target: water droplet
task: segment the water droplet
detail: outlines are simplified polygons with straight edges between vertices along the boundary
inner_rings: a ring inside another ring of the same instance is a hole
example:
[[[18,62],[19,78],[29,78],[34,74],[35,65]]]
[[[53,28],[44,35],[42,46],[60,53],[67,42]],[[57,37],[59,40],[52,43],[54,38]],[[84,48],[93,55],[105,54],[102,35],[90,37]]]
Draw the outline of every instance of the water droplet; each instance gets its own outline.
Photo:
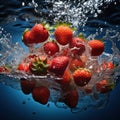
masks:
[[[25,2],[22,2],[22,6],[25,6]]]

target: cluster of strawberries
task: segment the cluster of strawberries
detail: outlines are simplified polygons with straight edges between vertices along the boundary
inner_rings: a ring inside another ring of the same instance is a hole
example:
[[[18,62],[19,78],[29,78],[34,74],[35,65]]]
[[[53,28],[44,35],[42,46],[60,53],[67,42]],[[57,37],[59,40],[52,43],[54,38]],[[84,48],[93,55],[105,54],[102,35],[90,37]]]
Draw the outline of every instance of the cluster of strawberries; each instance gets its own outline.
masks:
[[[40,24],[35,24],[31,30],[25,30],[24,34],[22,39],[25,45],[29,47],[33,45],[33,44],[37,44],[40,43],[41,45],[40,49],[36,48],[37,53],[29,53],[29,55],[25,57],[25,59],[18,65],[17,70],[20,71],[24,72],[29,75],[41,76],[45,76],[49,74],[55,77],[54,81],[59,84],[60,84],[63,95],[58,101],[63,102],[71,108],[75,108],[78,103],[79,99],[79,92],[77,88],[82,87],[86,88],[85,89],[86,93],[90,93],[92,92],[92,88],[90,88],[86,87],[92,77],[92,72],[89,68],[85,67],[88,65],[86,65],[88,58],[87,53],[91,56],[98,56],[102,54],[104,50],[104,44],[102,41],[98,40],[91,40],[87,41],[82,35],[74,36],[74,32],[71,27],[64,24],[56,26],[55,30],[53,32],[52,37],[46,25]],[[33,99],[38,102],[42,104],[46,104],[48,101],[50,96],[50,92],[49,88],[45,85],[40,85],[38,86],[35,80],[28,80],[22,77],[20,81],[22,90],[25,94],[29,94],[32,93]],[[102,93],[105,93],[111,90],[112,88],[108,80],[102,80],[96,83],[96,90]],[[107,62],[103,64],[105,70],[106,69],[113,69],[114,67],[113,63],[111,62]],[[52,40],[50,39],[53,38]]]

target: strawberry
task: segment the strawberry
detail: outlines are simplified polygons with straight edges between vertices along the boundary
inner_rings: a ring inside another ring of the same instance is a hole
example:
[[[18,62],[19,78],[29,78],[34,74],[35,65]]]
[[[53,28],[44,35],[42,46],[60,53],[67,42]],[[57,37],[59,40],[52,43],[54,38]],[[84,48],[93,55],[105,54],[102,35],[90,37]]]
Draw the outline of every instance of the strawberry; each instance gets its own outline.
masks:
[[[63,25],[61,25],[57,27],[54,33],[56,39],[58,43],[62,45],[66,45],[71,41],[73,36],[73,32],[71,28],[67,26]]]
[[[75,90],[71,90],[69,91],[65,94],[64,99],[65,104],[69,106],[71,108],[75,108],[77,106],[78,102],[78,100],[79,96],[77,91]]]
[[[35,86],[35,81],[31,81],[24,78],[21,78],[20,81],[21,88],[23,93],[26,94],[30,94]]]
[[[0,66],[0,73],[4,71],[4,67],[2,66]]]
[[[10,71],[10,69],[6,66],[0,66],[0,73],[5,72],[5,73],[9,73]]]
[[[47,73],[47,72],[49,65],[47,62],[47,58],[43,57],[39,57],[39,58],[34,59],[34,61],[32,61],[29,67],[31,72],[32,73],[36,75],[46,75]]]
[[[28,46],[30,45],[28,44],[32,44],[32,42],[30,38],[29,37],[31,31],[27,29],[23,32],[22,41],[22,43],[23,41],[25,45]]]
[[[85,63],[80,60],[82,59],[73,58],[70,63],[69,65],[69,69],[72,71],[76,70],[78,68],[82,67],[82,69],[85,65]]]
[[[103,69],[108,70],[114,69],[114,65],[111,61],[107,61],[109,62],[106,62],[102,64],[103,68]]]
[[[72,47],[71,51],[74,57],[76,55],[81,55],[85,50],[84,39],[78,37],[74,37],[70,43],[69,45],[71,49]]]
[[[87,85],[90,80],[92,75],[90,71],[87,69],[83,68],[79,68],[73,72],[73,78],[76,85],[82,87],[86,85],[86,83]]]
[[[41,24],[35,24],[31,30],[30,35],[29,33],[29,38],[30,38],[32,43],[39,43],[43,42],[47,40],[49,36],[48,30]]]
[[[65,70],[68,65],[69,61],[69,58],[65,56],[60,56],[53,58],[51,61],[51,63],[49,67],[49,71],[54,73],[55,74],[59,76],[59,75],[63,75]]]
[[[25,72],[29,72],[29,63],[23,62],[19,64],[17,70]]]
[[[31,54],[27,56],[27,59],[30,61],[32,61],[38,57],[36,54]]]
[[[68,48],[62,48],[60,54],[60,55],[64,56],[68,56],[70,51],[71,50],[67,47]]]
[[[91,55],[94,56],[98,56],[102,54],[104,50],[104,43],[102,41],[98,40],[90,40],[92,41],[88,41],[88,44],[91,48]]]
[[[33,99],[38,102],[42,104],[47,104],[48,100],[50,96],[50,92],[48,88],[44,86],[39,86],[41,87],[37,87],[33,89],[32,94]]]
[[[114,88],[114,84],[115,83],[111,82],[112,83],[108,82],[108,80],[102,80],[97,83],[96,84],[96,90],[100,92],[101,93],[105,93],[110,91]]]
[[[63,86],[68,86],[70,83],[71,79],[71,75],[69,71],[67,70],[65,70],[64,75],[63,73],[62,79],[58,80],[55,81],[57,82]]]
[[[54,41],[48,41],[50,42],[46,42],[44,45],[44,51],[47,55],[51,56],[55,54],[57,52],[59,52],[59,48],[58,44]]]

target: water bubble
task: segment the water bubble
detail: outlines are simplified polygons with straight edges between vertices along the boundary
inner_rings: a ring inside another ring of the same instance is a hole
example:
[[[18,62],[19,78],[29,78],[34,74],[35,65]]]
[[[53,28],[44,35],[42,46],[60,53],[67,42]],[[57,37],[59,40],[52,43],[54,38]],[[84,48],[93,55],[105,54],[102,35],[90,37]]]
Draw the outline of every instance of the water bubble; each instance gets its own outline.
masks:
[[[22,2],[22,6],[25,6],[25,2]]]

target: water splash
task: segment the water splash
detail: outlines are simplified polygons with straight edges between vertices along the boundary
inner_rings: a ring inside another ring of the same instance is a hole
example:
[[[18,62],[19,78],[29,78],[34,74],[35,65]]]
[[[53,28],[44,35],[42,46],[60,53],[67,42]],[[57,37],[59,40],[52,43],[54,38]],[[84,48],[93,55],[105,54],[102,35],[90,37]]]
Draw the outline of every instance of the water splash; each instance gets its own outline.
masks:
[[[114,0],[73,0],[75,1],[67,0],[66,1],[60,0],[48,0],[42,1],[36,0],[32,0],[32,1],[28,3],[22,2],[21,5],[23,8],[19,9],[19,13],[27,9],[28,10],[30,9],[34,11],[34,15],[29,14],[22,12],[24,13],[19,15],[13,20],[17,21],[17,18],[21,18],[22,20],[27,22],[34,23],[44,21],[44,20],[53,24],[54,23],[58,21],[63,20],[67,22],[71,22],[72,24],[78,28],[78,34],[81,25],[82,29],[81,31],[84,31],[85,37],[89,40],[96,38],[97,39],[101,38],[104,39],[106,47],[105,52],[98,58],[98,62],[96,58],[91,58],[88,64],[89,69],[92,63],[94,66],[98,66],[98,63],[100,63],[104,61],[113,61],[116,67],[115,67],[114,71],[109,71],[112,73],[107,72],[104,74],[102,74],[106,71],[102,71],[101,75],[96,74],[96,70],[94,75],[88,86],[92,86],[94,89],[94,86],[97,81],[104,78],[108,78],[115,83],[115,84],[119,82],[120,70],[120,51],[118,45],[119,47],[120,41],[120,34],[118,29],[114,30],[115,29],[107,29],[103,27],[97,26],[99,27],[94,30],[96,31],[89,32],[89,27],[85,25],[88,21],[90,16],[94,18],[98,17],[98,15],[102,13],[101,7],[105,5],[105,4],[109,5],[110,3],[116,1]],[[57,102],[59,98],[61,95],[61,90],[59,85],[53,81],[54,77],[49,75],[45,76],[30,76],[23,73],[16,72],[16,68],[20,62],[20,60],[24,58],[27,54],[19,44],[20,43],[12,43],[12,37],[9,33],[5,32],[3,28],[0,28],[0,65],[8,65],[13,68],[12,69],[11,73],[6,75],[2,74],[0,74],[0,82],[16,89],[21,89],[19,83],[20,83],[19,79],[23,77],[31,79],[36,79],[39,85],[40,84],[46,84],[50,89],[52,94],[50,100],[50,101],[54,102],[57,107],[66,108],[68,107],[65,104]],[[109,93],[103,94],[102,95],[96,92],[95,88],[92,93],[93,94],[89,94],[89,95],[85,93],[84,89],[80,88],[79,91],[80,99],[79,97],[79,102],[76,108],[71,110],[73,111],[71,112],[76,112],[80,111],[85,110],[90,107],[95,107],[99,108],[104,106],[107,103],[105,102],[109,97]],[[13,16],[9,16],[10,20],[9,22],[12,21],[12,17],[15,17]],[[106,25],[108,23],[104,22],[102,24]]]
[[[56,22],[61,20],[64,21],[71,23],[73,23],[73,25],[77,27],[80,26],[85,26],[85,25],[88,20],[88,16],[93,16],[94,18],[98,17],[98,15],[102,13],[101,7],[106,6],[104,5],[109,5],[110,3],[116,1],[114,0],[73,0],[75,1],[67,0],[49,0],[45,0],[43,3],[43,5],[39,4],[40,3],[36,0],[32,0],[32,2],[27,5],[34,7],[34,11],[39,14],[39,16],[46,20],[44,21],[52,22]]]
[[[76,108],[72,109],[72,112],[79,112],[86,109],[90,107],[94,107],[101,108],[105,106],[106,104],[106,99],[110,98],[109,97],[109,92],[105,94],[101,94],[97,93],[94,87],[97,82],[102,79],[108,79],[116,84],[117,83],[119,82],[118,78],[120,75],[120,52],[116,45],[116,42],[120,40],[120,34],[114,30],[107,29],[106,32],[104,29],[103,31],[104,33],[100,32],[105,35],[103,37],[106,42],[106,49],[111,49],[110,53],[106,50],[99,58],[89,58],[87,65],[88,68],[92,69],[96,67],[101,67],[101,65],[100,63],[104,61],[113,61],[116,67],[114,68],[114,72],[113,70],[109,71],[101,71],[101,74],[98,74],[96,71],[92,70],[94,73],[91,80],[87,85],[89,88],[89,86],[93,88],[92,93],[90,94],[86,94],[84,90],[84,88],[78,88],[80,99],[79,97],[79,102]],[[12,67],[12,71],[8,74],[0,74],[0,82],[16,89],[20,90],[20,78],[24,78],[23,77],[28,79],[31,80],[35,79],[37,81],[37,85],[44,85],[48,87],[51,91],[52,93],[50,99],[50,101],[54,102],[57,107],[62,108],[67,108],[67,106],[65,104],[57,102],[62,94],[60,85],[55,82],[54,79],[55,79],[54,76],[49,75],[49,74],[46,76],[40,76],[28,75],[24,73],[16,71],[16,68],[20,62],[21,59],[25,59],[23,58],[29,53],[25,53],[21,46],[17,43],[12,43],[11,41],[11,37],[9,33],[8,34],[4,34],[3,29],[1,29],[2,36],[1,37],[0,45],[5,47],[2,49],[0,51],[2,55],[0,59],[2,61],[1,64],[2,65],[6,65],[6,64]],[[91,34],[87,36],[87,39],[93,39],[98,38],[100,34],[99,35],[97,31],[95,34]],[[108,42],[111,43],[111,46],[108,46],[107,44]],[[90,67],[92,64],[92,68]],[[18,55],[19,53],[19,57]]]

